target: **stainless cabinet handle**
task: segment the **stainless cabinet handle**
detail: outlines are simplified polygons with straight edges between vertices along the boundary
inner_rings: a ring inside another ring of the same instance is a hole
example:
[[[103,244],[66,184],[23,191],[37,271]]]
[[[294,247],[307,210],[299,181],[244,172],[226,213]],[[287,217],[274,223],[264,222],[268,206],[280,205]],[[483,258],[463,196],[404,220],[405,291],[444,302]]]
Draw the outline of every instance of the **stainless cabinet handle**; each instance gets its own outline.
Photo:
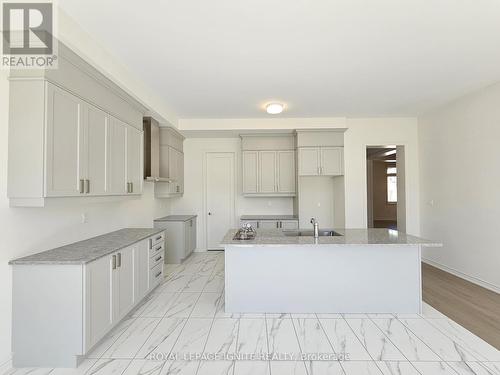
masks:
[[[158,261],[162,259],[162,257],[160,256],[156,258],[155,261]]]
[[[130,182],[130,193],[133,193],[134,189],[133,186],[133,182]]]
[[[155,238],[155,241],[158,241],[162,239],[162,236],[159,236]]]
[[[158,272],[155,276],[155,278],[158,278],[162,273],[162,271]]]
[[[118,268],[121,267],[121,253],[118,253],[117,256],[117,266]]]
[[[155,249],[155,251],[158,251],[162,249],[162,248],[161,244],[159,247],[158,245]]]
[[[90,180],[86,179],[85,182],[85,193],[88,194],[90,193]]]
[[[83,194],[84,192],[84,179],[80,179],[79,182],[79,190],[80,194]]]
[[[276,227],[279,228],[279,222],[276,222]]]
[[[116,255],[113,255],[112,258],[112,269],[115,270],[116,268]]]
[[[260,226],[259,222],[257,222],[257,228],[261,227]]]

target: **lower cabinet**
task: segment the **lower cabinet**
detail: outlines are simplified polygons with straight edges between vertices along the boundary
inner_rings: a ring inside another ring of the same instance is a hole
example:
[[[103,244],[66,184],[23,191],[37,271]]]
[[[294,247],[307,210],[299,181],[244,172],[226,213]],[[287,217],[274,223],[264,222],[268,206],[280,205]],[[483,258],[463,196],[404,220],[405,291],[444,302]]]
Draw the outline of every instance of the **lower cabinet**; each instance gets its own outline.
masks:
[[[111,328],[127,315],[150,291],[160,283],[163,275],[164,248],[163,237],[161,242],[154,242],[155,236],[90,263],[85,266],[85,288],[84,292],[85,302],[85,322],[84,347],[86,353],[107,334]]]
[[[155,221],[154,226],[157,228],[165,229],[166,237],[166,246],[168,250],[165,255],[166,263],[173,264],[179,264],[191,254],[196,248],[196,217],[194,217],[189,220],[169,221]]]

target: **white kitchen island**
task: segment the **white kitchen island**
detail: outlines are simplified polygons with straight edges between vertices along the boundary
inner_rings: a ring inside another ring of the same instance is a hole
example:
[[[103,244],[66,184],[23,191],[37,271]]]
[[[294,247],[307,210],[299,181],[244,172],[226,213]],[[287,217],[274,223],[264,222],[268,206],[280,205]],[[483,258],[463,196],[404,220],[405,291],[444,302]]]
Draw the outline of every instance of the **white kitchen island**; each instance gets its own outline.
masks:
[[[322,237],[315,239],[311,236],[290,235],[279,230],[258,230],[254,240],[232,240],[236,230],[230,230],[222,241],[225,251],[225,312],[238,313],[420,313],[422,296],[421,287],[421,247],[437,247],[442,245],[396,231],[385,229],[335,229],[342,236]]]

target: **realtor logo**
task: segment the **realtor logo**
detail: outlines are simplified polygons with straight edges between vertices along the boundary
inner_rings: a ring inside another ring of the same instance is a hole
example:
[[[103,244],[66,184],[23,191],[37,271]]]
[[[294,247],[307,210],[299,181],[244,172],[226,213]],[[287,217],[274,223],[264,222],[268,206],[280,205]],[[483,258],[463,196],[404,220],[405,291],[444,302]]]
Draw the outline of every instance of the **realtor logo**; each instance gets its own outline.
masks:
[[[7,1],[2,3],[2,25],[3,37],[2,50],[3,54],[2,59],[2,67],[15,68],[54,68],[56,57],[54,53],[54,36],[53,4],[50,2],[25,3],[19,2],[11,2]]]

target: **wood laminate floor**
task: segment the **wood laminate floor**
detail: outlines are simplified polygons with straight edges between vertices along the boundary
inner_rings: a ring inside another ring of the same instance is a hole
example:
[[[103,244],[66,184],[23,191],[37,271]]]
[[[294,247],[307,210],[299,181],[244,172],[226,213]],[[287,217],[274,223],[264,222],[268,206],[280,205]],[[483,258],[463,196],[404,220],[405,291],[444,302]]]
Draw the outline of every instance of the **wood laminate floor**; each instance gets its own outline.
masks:
[[[436,309],[495,347],[500,350],[500,295],[449,273],[427,264],[423,263],[422,268],[423,290],[423,300]]]

